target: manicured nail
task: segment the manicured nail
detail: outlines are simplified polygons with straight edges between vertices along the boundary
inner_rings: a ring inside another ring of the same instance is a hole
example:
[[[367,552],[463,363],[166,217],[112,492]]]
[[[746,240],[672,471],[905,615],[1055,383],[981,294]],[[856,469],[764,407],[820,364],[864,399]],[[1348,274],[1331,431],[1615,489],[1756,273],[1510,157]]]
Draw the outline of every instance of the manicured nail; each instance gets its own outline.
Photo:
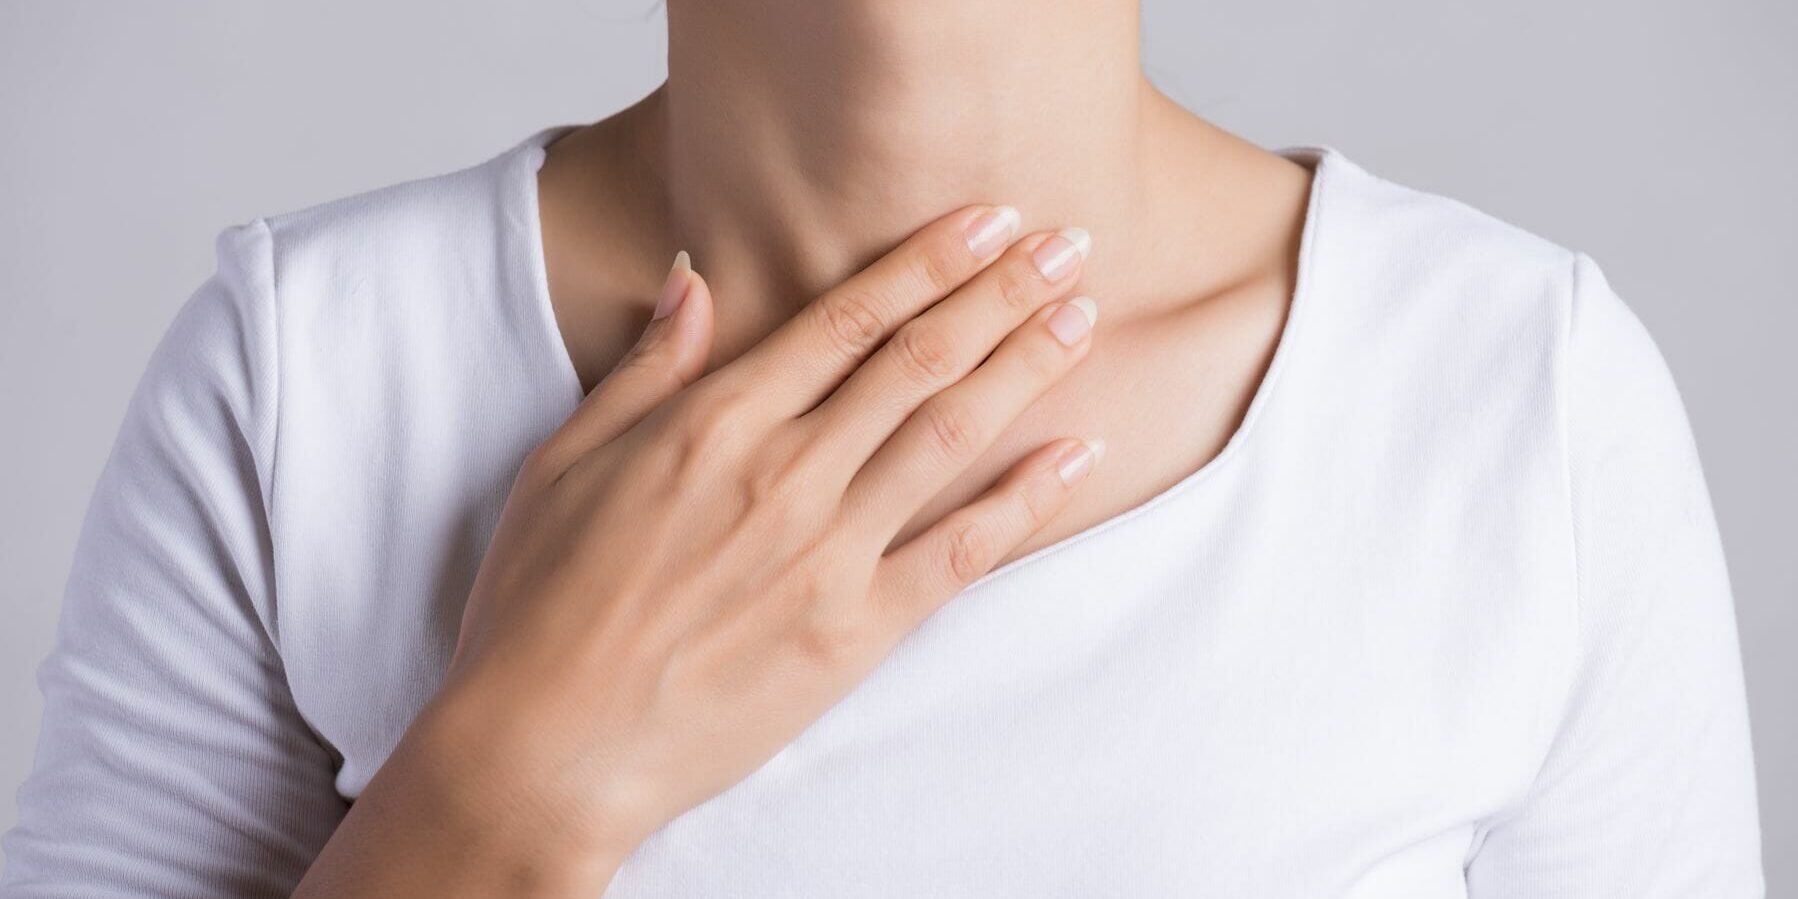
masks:
[[[1039,245],[1033,253],[1033,261],[1043,276],[1052,281],[1059,280],[1072,271],[1074,267],[1090,253],[1092,242],[1090,235],[1081,228],[1068,228],[1059,232]]]
[[[1065,486],[1072,486],[1080,482],[1088,475],[1099,460],[1103,458],[1105,451],[1105,442],[1101,439],[1089,439],[1069,450],[1062,459],[1058,468],[1058,473]]]
[[[999,206],[976,218],[969,226],[965,234],[970,251],[978,258],[984,259],[997,254],[1010,244],[1021,226],[1021,215],[1017,209],[1009,206]]]
[[[1072,347],[1081,341],[1092,329],[1098,314],[1096,303],[1091,298],[1082,296],[1069,301],[1058,307],[1049,317],[1047,321],[1048,328],[1056,339],[1065,346]]]
[[[653,312],[651,321],[659,320],[670,315],[679,307],[689,291],[692,270],[689,253],[683,250],[678,252],[659,299]]]

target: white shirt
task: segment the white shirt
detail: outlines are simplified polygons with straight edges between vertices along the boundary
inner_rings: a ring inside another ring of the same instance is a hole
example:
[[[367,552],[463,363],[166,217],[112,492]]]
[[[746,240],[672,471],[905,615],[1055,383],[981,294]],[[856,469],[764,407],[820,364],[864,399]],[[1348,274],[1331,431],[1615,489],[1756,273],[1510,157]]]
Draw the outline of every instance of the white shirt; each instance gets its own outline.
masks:
[[[866,683],[753,776],[649,838],[624,865],[607,897],[854,896],[1579,897],[1752,897],[1763,893],[1744,690],[1723,555],[1684,412],[1658,350],[1591,261],[1455,203],[1380,181],[1332,151],[1290,151],[1316,169],[1297,292],[1275,359],[1239,431],[1217,459],[1147,503],[993,572],[925,624]],[[477,167],[230,229],[219,240],[219,268],[174,321],[138,389],[85,521],[56,648],[40,672],[47,706],[35,771],[19,795],[21,822],[5,839],[4,896],[284,896],[440,682],[472,578],[521,458],[571,412],[582,395],[548,302],[534,181],[553,128]]]

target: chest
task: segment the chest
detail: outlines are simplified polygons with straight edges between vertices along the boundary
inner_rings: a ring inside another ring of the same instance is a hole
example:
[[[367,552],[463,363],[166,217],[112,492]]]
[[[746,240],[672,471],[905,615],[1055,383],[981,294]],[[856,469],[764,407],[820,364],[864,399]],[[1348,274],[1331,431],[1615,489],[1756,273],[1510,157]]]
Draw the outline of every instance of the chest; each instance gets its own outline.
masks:
[[[751,778],[682,817],[637,849],[608,896],[794,895],[1459,895],[1460,868],[1480,820],[1518,795],[1539,764],[1558,670],[1552,636],[1563,627],[1536,569],[1466,544],[1452,566],[1426,558],[1439,548],[1400,528],[1390,540],[1358,533],[1348,515],[1268,501],[1232,467],[1005,569],[963,594],[905,642],[866,683]],[[397,598],[415,613],[363,633],[336,632],[338,651],[355,659],[364,677],[342,678],[343,658],[299,658],[292,675],[307,715],[345,756],[338,787],[355,796],[435,685],[419,660],[442,656],[455,637],[453,603],[423,587]],[[363,588],[347,578],[334,583],[340,597]],[[364,594],[355,603],[396,602]]]
[[[1106,457],[1063,510],[1006,557],[1014,560],[1108,521],[1162,493],[1211,463],[1239,431],[1264,384],[1278,345],[1287,306],[1282,285],[1272,283],[1218,297],[1197,308],[1110,322],[1102,311],[1091,351],[1080,365],[1007,426],[992,448],[914,516],[897,536],[901,542],[980,495],[1022,458],[1045,444],[1068,436],[1106,441]]]
[[[1352,559],[1302,559],[1231,537],[1230,525],[1186,518],[1179,494],[1145,512],[1022,561],[964,594],[906,642],[867,683],[750,779],[683,817],[638,849],[615,883],[617,895],[1388,895],[1456,896],[1477,823],[1516,796],[1534,774],[1546,736],[1542,714],[1557,671],[1525,646],[1548,624],[1520,605],[1513,616],[1480,615],[1485,591],[1397,568],[1371,576]]]
[[[1459,705],[1424,673],[1374,672],[1359,651],[1332,653],[1328,672],[1315,655],[1322,645],[1299,634],[1250,649],[1244,641],[1205,639],[1199,613],[1180,615],[1169,609],[1130,617],[1056,648],[989,642],[950,665],[929,664],[974,625],[952,618],[914,645],[895,671],[850,701],[752,779],[680,820],[639,849],[618,880],[618,895],[712,895],[755,883],[754,894],[835,895],[1354,895],[1374,883],[1405,883],[1413,895],[1454,896],[1475,822],[1528,779],[1530,754],[1515,722],[1470,726],[1442,706]],[[1038,594],[994,603],[1014,606],[1115,601],[1117,597]]]
[[[1339,378],[1301,367],[1270,383],[1281,401],[1251,415],[1227,456],[1182,480],[1179,467],[1137,464],[1120,445],[1105,461],[1109,470],[1179,482],[1138,505],[1102,510],[971,588],[909,638],[865,684],[750,778],[679,819],[637,849],[608,896],[796,895],[1460,895],[1461,866],[1483,820],[1516,798],[1539,767],[1567,670],[1572,629],[1560,472],[1539,427],[1517,426],[1492,445],[1454,442],[1369,422]],[[518,440],[452,458],[461,433],[491,422],[419,420],[410,444],[384,428],[284,446],[282,489],[331,491],[337,519],[276,520],[281,649],[297,704],[339,756],[338,791],[357,796],[436,688],[459,628],[461,608],[519,458],[555,419],[547,413],[507,428]],[[330,480],[373,451],[407,454],[406,478],[358,484]],[[1212,456],[1166,429],[1163,450]],[[1093,366],[1086,377],[1128,377],[1129,367]],[[1501,493],[1468,471],[1504,471]]]

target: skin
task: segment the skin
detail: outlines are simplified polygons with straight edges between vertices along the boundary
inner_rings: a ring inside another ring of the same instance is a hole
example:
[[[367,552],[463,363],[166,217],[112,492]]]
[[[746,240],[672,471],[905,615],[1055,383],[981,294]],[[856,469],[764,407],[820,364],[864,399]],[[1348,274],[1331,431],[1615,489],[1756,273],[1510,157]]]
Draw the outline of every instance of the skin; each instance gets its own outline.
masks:
[[[551,296],[571,359],[591,392],[579,411],[524,464],[476,581],[447,681],[364,791],[301,885],[298,896],[600,895],[636,844],[675,817],[751,774],[864,679],[894,645],[962,587],[998,565],[1124,512],[1210,461],[1235,430],[1277,344],[1293,284],[1311,174],[1185,113],[1142,78],[1135,5],[1061,0],[670,1],[670,81],[636,106],[557,141],[539,178]],[[1003,202],[1023,211],[1023,231],[977,252],[967,238]],[[1078,291],[1097,300],[1098,328],[1063,342],[1086,318],[1068,302]],[[1083,261],[1051,230],[1082,225],[1096,242]],[[665,267],[678,248],[691,249],[706,277]],[[1069,270],[1045,277],[1038,257],[1069,259]],[[1103,439],[1111,465],[1075,436]]]
[[[1071,0],[877,0],[690,2],[672,1],[668,82],[634,107],[556,142],[539,180],[552,295],[576,371],[591,385],[623,354],[643,321],[670,256],[688,249],[721,298],[714,365],[732,359],[820,294],[944,212],[972,202],[1005,203],[1022,210],[1025,230],[1085,227],[1096,241],[1079,286],[1102,307],[1093,357],[1017,421],[995,445],[904,530],[906,536],[975,495],[1027,451],[1063,433],[1102,435],[1122,465],[1108,465],[1070,508],[1012,555],[1063,539],[1155,495],[1210,461],[1233,432],[1273,353],[1292,292],[1310,184],[1309,171],[1204,122],[1154,90],[1141,73],[1136,4]]]

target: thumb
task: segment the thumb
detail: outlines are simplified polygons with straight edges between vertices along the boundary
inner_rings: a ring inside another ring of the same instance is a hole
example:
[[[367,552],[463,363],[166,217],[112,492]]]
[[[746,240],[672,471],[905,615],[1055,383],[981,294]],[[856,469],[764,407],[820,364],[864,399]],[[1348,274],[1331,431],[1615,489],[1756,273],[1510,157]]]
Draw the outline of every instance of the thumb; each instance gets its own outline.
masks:
[[[635,345],[586,398],[564,428],[576,447],[583,450],[601,445],[617,437],[704,373],[713,341],[713,302],[705,280],[691,269],[690,257],[684,250],[677,255],[647,327]]]
[[[681,250],[676,256],[648,326],[638,342],[608,377],[608,382],[635,366],[647,365],[664,371],[676,386],[666,394],[656,397],[657,403],[703,375],[709,357],[713,336],[713,307],[709,286],[692,267],[689,254]]]

